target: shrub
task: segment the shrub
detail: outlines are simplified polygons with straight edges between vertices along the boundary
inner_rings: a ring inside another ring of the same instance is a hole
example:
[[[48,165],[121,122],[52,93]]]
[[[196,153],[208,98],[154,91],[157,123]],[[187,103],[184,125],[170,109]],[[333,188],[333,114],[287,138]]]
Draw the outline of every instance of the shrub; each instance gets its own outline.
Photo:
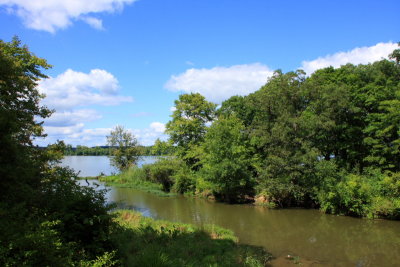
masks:
[[[152,182],[161,184],[163,188],[163,191],[168,192],[170,191],[175,182],[174,176],[178,170],[182,168],[183,164],[180,160],[171,157],[163,158],[152,164],[142,166],[146,175],[146,179]]]
[[[188,167],[186,165],[182,165],[176,172],[173,178],[174,178],[175,182],[173,187],[173,191],[183,194],[186,193],[194,193],[196,189],[196,176],[194,172]]]

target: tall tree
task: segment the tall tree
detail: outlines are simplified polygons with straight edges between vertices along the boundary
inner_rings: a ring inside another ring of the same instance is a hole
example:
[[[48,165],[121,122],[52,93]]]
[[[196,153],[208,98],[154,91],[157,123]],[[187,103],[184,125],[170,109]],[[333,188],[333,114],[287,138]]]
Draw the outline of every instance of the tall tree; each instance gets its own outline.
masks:
[[[44,137],[41,120],[50,115],[51,111],[39,104],[43,96],[36,90],[39,79],[47,78],[41,71],[50,67],[45,60],[35,56],[26,46],[22,46],[18,38],[14,38],[9,44],[0,40],[0,175],[1,182],[0,193],[0,266],[74,266],[95,258],[112,248],[109,238],[109,232],[112,222],[111,217],[108,213],[109,209],[105,204],[104,193],[91,188],[79,186],[74,179],[75,175],[71,170],[52,164],[62,156],[65,145],[61,142],[56,145],[49,146],[47,150],[40,150],[32,144],[33,138]]]
[[[113,146],[113,151],[111,154],[111,163],[120,170],[123,171],[136,164],[140,153],[137,140],[134,135],[123,127],[118,125],[112,130],[110,134],[107,138],[108,145]]]
[[[194,148],[199,145],[204,139],[207,127],[207,123],[209,123],[214,119],[215,115],[216,104],[207,101],[203,96],[198,93],[193,93],[189,94],[180,95],[178,100],[175,101],[175,110],[172,115],[172,120],[167,123],[166,128],[166,133],[170,135],[170,139],[177,147],[177,154],[185,160],[189,165],[193,165],[198,161],[196,153],[192,153],[197,150]]]
[[[44,59],[37,57],[29,51],[28,46],[22,46],[20,40],[16,37],[9,43],[0,40],[0,148],[0,177],[2,185],[0,188],[0,199],[6,199],[11,201],[30,193],[25,191],[31,189],[39,187],[40,183],[39,175],[42,170],[38,161],[39,154],[33,147],[32,142],[32,138],[44,136],[41,124],[38,120],[48,117],[52,112],[45,107],[38,105],[43,96],[37,91],[37,85],[39,80],[47,77],[42,71],[51,67]],[[14,189],[19,188],[20,192]]]
[[[209,129],[205,137],[205,141],[202,145],[204,153],[202,157],[202,168],[201,172],[206,180],[212,184],[212,188],[214,195],[227,202],[232,202],[244,200],[246,195],[253,195],[254,182],[252,176],[252,166],[251,162],[250,149],[243,122],[234,115],[228,117],[222,117],[218,118]]]

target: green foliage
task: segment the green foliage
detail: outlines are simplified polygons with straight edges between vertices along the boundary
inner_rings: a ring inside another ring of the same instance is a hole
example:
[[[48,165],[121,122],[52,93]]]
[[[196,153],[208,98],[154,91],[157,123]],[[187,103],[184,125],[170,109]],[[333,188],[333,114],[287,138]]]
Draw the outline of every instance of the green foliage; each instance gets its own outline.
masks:
[[[245,128],[241,121],[233,115],[229,117],[219,117],[208,130],[203,146],[204,154],[201,162],[203,166],[201,170],[201,175],[212,184],[212,190],[216,196],[228,202],[234,202],[240,200],[244,200],[246,195],[253,195],[252,191],[253,185],[251,163],[249,152],[247,146],[247,141],[244,132]]]
[[[111,163],[120,170],[125,170],[132,166],[136,164],[140,153],[139,152],[137,140],[133,134],[126,130],[125,130],[123,126],[116,126],[114,130],[113,129],[108,137],[107,135],[107,141],[110,146],[113,147],[112,155],[111,159]]]
[[[143,166],[143,168],[147,175],[147,180],[152,182],[157,183],[162,185],[163,191],[169,192],[174,184],[174,176],[179,168],[180,170],[182,162],[177,159],[170,157],[162,158],[155,162],[155,163]]]
[[[106,252],[102,255],[97,257],[96,259],[88,261],[81,261],[78,266],[83,267],[105,267],[118,266],[119,262],[119,261],[115,259],[115,251],[111,252]]]
[[[116,175],[99,177],[99,180],[105,182],[108,186],[112,186],[133,188],[149,192],[154,193],[161,196],[168,196],[171,194],[167,194],[161,189],[163,189],[161,185],[148,180],[148,172],[143,168],[133,167],[120,173]]]
[[[70,266],[77,265],[81,262],[90,261],[112,249],[113,245],[110,239],[110,233],[114,225],[112,217],[108,212],[111,208],[105,205],[104,192],[96,192],[95,190],[78,186],[75,179],[76,175],[70,169],[57,167],[55,163],[60,160],[66,147],[62,141],[43,150],[32,145],[33,138],[44,136],[40,121],[52,113],[45,107],[38,106],[42,97],[36,87],[39,79],[47,77],[40,71],[50,67],[45,60],[37,57],[30,52],[26,46],[21,46],[20,41],[15,37],[11,43],[0,42],[0,147],[0,174],[2,186],[0,188],[0,266]]]
[[[191,194],[195,193],[196,189],[196,172],[192,171],[188,166],[184,164],[180,164],[179,168],[176,171],[173,176],[174,180],[173,191],[181,194],[188,193],[186,194]]]
[[[166,141],[161,141],[160,139],[156,139],[155,143],[154,144],[151,149],[151,155],[161,156],[165,155],[169,155],[173,154],[174,149],[171,143]]]
[[[217,118],[213,117],[215,107],[198,94],[183,95],[176,102],[176,110],[167,126],[167,131],[178,150],[177,156],[186,162],[191,172],[181,168],[175,176],[175,188],[184,188],[177,192],[188,190],[206,196],[214,195],[217,199],[232,202],[255,194],[270,206],[287,207],[294,206],[319,207],[326,212],[358,216],[398,218],[399,195],[395,178],[400,171],[400,85],[399,48],[390,55],[391,60],[383,60],[370,64],[357,66],[349,64],[336,68],[330,67],[318,70],[307,78],[302,70],[285,73],[277,71],[261,89],[247,96],[234,96],[224,102],[216,112]],[[212,122],[211,127],[205,125]]]
[[[335,178],[325,179],[322,186],[320,187],[320,191],[317,195],[322,210],[327,213],[350,215],[360,217],[374,217],[395,219],[399,219],[400,212],[399,208],[400,190],[399,173],[393,173],[389,172],[383,175],[378,169],[370,169],[363,175],[358,174],[338,173],[332,173],[330,177]]]
[[[64,155],[68,155],[68,156],[72,155],[85,156],[97,156],[110,155],[111,149],[108,147],[98,147],[100,146],[92,147],[83,146],[79,145],[75,147],[77,148],[73,148],[72,145],[66,145],[66,147]]]
[[[40,162],[38,162],[39,155],[32,147],[32,137],[40,137],[44,135],[42,130],[40,119],[50,116],[51,112],[48,108],[37,105],[42,97],[36,88],[39,80],[47,77],[41,71],[50,67],[45,60],[37,57],[30,52],[27,46],[22,46],[18,38],[14,37],[12,41],[8,43],[0,40],[0,145],[1,149],[0,156],[0,174],[2,186],[0,188],[0,201],[19,202],[21,201],[34,190],[40,186],[40,181],[39,174],[41,170]],[[14,188],[19,188],[18,192]]]
[[[207,129],[206,124],[210,122],[214,119],[215,115],[216,104],[206,101],[204,97],[197,93],[193,93],[189,94],[184,94],[179,96],[179,100],[175,100],[175,110],[172,116],[172,120],[166,124],[166,133],[170,135],[170,141],[176,145],[177,149],[176,153],[180,158],[184,159],[187,164],[192,167],[194,165],[198,162],[198,158],[195,156],[188,156],[189,151],[200,144],[203,140]]]
[[[202,229],[192,225],[162,221],[158,221],[144,217],[137,213],[130,211],[120,211],[118,214],[118,220],[125,230],[120,232],[115,237],[118,241],[124,262],[125,266],[239,266],[265,266],[272,257],[263,248],[237,244],[237,239],[231,231],[212,225],[206,225]]]
[[[247,97],[240,96],[233,96],[227,100],[224,101],[221,106],[217,111],[217,115],[219,116],[223,116],[228,117],[232,115],[234,115],[242,121],[246,127],[250,125],[251,124],[256,113],[256,111],[255,106],[251,104]]]

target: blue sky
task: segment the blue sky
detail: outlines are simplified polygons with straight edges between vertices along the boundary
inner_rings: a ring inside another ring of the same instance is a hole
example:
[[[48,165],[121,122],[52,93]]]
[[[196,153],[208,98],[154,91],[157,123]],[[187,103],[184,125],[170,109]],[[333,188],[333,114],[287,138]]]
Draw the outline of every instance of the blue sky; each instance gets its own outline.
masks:
[[[40,83],[39,89],[48,96],[42,103],[57,110],[51,119],[45,120],[46,139],[36,141],[42,146],[59,139],[75,145],[105,145],[105,137],[115,125],[123,125],[134,133],[142,144],[151,145],[157,137],[163,138],[164,125],[170,118],[172,107],[179,94],[189,92],[200,92],[209,100],[219,103],[233,95],[245,95],[258,89],[277,68],[287,72],[301,67],[310,74],[317,69],[331,65],[336,67],[350,62],[355,64],[372,62],[388,55],[400,40],[400,2],[396,0],[365,1],[359,0],[333,1],[203,0],[93,0],[89,1],[69,0],[0,0],[0,39],[8,41],[16,34],[37,55],[47,59],[54,67],[46,72],[51,78]]]

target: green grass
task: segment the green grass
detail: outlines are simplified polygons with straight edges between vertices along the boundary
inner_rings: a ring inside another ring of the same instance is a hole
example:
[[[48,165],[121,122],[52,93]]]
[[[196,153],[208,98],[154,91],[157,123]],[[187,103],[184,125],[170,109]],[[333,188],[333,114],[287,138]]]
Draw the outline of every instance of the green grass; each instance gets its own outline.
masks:
[[[163,266],[167,267],[188,266],[197,266],[202,267],[211,266],[215,267],[220,266],[247,266],[251,267],[260,266],[266,266],[271,258],[270,254],[260,247],[238,244],[238,240],[231,231],[214,225],[208,225],[201,228],[193,225],[156,220],[142,216],[140,213],[126,210],[117,211],[116,219],[121,227],[114,236],[123,265],[128,266]]]
[[[123,172],[119,174],[108,176],[103,176],[99,177],[99,181],[106,182],[104,183],[108,186],[123,187],[128,188],[132,188],[144,191],[155,194],[161,196],[175,196],[175,193],[165,192],[162,189],[162,185],[160,184],[154,183],[146,180],[145,174],[143,169],[135,167]]]

